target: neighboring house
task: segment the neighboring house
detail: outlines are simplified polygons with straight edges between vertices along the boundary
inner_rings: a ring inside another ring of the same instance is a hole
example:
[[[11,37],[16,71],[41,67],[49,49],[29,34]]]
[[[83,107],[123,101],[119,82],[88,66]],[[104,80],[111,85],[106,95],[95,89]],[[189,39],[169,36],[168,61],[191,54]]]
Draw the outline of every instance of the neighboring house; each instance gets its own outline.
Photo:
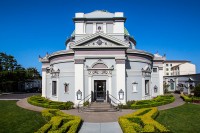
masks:
[[[171,76],[180,75],[185,75],[196,74],[196,66],[193,64],[187,62],[185,63],[184,63],[171,67],[172,73],[173,75]]]
[[[196,74],[196,66],[189,61],[181,60],[165,60],[164,63],[164,67],[163,65],[164,71],[164,76],[168,76],[181,75]]]
[[[98,10],[93,12],[84,14],[85,13],[76,13],[73,19],[75,26],[75,30],[70,38],[67,39],[66,44],[66,50],[58,51],[52,54],[48,54],[44,57],[39,59],[42,63],[42,96],[55,101],[72,101],[76,105],[84,98],[91,95],[91,101],[105,101],[112,97],[112,96],[119,100],[124,104],[130,100],[135,100],[150,99],[158,95],[163,95],[163,62],[165,57],[151,54],[151,53],[136,49],[136,41],[128,32],[128,31],[124,26],[126,19],[124,16],[123,12],[118,12],[112,13],[105,11],[100,11]]]
[[[19,91],[34,92],[35,91],[36,92],[40,91],[40,90],[42,87],[42,80],[40,79],[29,79],[25,81],[23,81],[18,83],[18,89]]]
[[[188,93],[188,87],[190,87],[190,89],[194,87],[198,84],[200,84],[200,74],[192,74],[188,75],[182,75],[168,76],[164,76],[164,84],[165,84],[169,85],[168,89],[167,87],[168,91],[174,91],[179,90],[177,91],[181,90],[186,93]]]
[[[186,93],[188,93],[188,89],[189,85],[191,87],[197,85],[200,81],[198,77],[199,77],[199,74],[196,74],[196,66],[189,61],[183,60],[165,60],[163,65],[164,71],[164,84],[170,86],[167,89],[167,90],[172,92],[178,90],[182,90]],[[192,82],[189,82],[190,81]]]

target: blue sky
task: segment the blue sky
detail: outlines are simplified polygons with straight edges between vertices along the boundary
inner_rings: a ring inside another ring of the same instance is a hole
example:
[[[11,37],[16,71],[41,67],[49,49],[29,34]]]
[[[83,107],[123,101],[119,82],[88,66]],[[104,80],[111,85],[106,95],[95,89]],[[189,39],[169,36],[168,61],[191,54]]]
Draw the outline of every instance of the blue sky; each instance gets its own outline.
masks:
[[[144,50],[153,53],[159,52],[160,55],[167,54],[167,59],[188,60],[197,65],[197,72],[200,73],[200,63],[199,59],[200,55],[200,0],[0,0],[0,51],[14,56],[23,67],[36,67],[39,71],[41,68],[41,64],[38,60],[39,55],[44,56],[47,52],[51,53],[56,51],[65,49],[65,44],[66,38],[70,36],[74,29],[74,25],[72,19],[77,11],[87,13],[96,10],[104,9],[110,12],[115,12],[119,11],[123,12],[127,18],[125,25],[129,32],[134,37],[137,42],[137,49]]]

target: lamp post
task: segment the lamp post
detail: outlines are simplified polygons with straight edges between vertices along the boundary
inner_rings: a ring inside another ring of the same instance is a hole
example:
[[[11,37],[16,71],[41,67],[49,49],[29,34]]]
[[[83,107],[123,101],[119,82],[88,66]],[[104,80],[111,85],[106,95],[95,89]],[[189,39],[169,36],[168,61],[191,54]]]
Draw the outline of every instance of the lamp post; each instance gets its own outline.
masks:
[[[185,82],[189,84],[187,84],[188,86],[188,94],[189,96],[191,92],[190,91],[190,84],[194,82],[190,77],[189,79]]]
[[[119,92],[119,99],[122,100],[124,99],[124,91],[121,89]]]

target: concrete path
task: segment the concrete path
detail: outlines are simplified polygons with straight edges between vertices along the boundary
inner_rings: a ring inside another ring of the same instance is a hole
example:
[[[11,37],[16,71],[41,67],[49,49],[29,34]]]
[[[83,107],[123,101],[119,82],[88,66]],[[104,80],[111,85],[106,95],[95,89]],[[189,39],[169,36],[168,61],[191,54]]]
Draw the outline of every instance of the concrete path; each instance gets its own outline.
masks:
[[[16,104],[19,106],[19,107],[30,110],[40,112],[45,109],[45,108],[32,105],[27,102],[27,98],[23,99],[19,101],[18,100]]]
[[[128,109],[124,110],[121,111],[123,112],[83,112],[79,113],[77,109],[72,109],[74,110],[63,110],[64,113],[65,111],[65,113],[74,115],[79,116],[83,119],[84,122],[96,123],[111,122],[117,122],[119,117],[126,114],[129,114],[135,111],[135,110]]]
[[[79,132],[80,133],[123,133],[120,126],[119,126],[118,122],[101,123],[92,123],[84,122]]]
[[[157,110],[164,110],[174,108],[182,105],[186,103],[181,99],[183,98],[180,98],[180,94],[173,94],[175,98],[175,101],[169,104],[164,105],[156,107],[159,109]]]

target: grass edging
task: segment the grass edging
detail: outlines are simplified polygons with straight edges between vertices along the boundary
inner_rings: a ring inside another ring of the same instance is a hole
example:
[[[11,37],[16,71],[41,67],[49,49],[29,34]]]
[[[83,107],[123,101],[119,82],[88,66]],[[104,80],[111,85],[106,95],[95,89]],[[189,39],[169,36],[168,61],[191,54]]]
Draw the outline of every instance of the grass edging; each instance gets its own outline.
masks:
[[[79,126],[80,126],[82,121],[80,117],[67,114],[64,113],[57,109],[47,109],[42,111],[42,115],[47,121],[48,119],[48,123],[43,126],[36,132],[34,133],[45,133],[49,132],[64,133],[74,133],[78,132]]]
[[[162,96],[157,96],[157,97],[151,100],[143,100],[137,101],[133,104],[131,106],[132,109],[137,109],[144,108],[155,107],[171,103],[175,101],[175,97],[172,95],[160,95]]]
[[[40,96],[41,95],[35,95],[33,96],[32,96],[27,99],[28,103],[36,106],[47,108],[54,109],[58,109],[62,110],[66,109],[64,110],[72,109],[74,104],[74,103],[70,101],[64,102],[51,101],[51,100],[45,98]]]
[[[170,133],[171,131],[166,128],[166,127],[162,125],[158,122],[154,120],[157,117],[158,113],[159,113],[157,108],[155,107],[151,108],[147,108],[138,110],[135,112],[131,114],[129,114],[119,117],[118,121],[123,131],[123,133],[130,133],[147,132],[159,132]]]

